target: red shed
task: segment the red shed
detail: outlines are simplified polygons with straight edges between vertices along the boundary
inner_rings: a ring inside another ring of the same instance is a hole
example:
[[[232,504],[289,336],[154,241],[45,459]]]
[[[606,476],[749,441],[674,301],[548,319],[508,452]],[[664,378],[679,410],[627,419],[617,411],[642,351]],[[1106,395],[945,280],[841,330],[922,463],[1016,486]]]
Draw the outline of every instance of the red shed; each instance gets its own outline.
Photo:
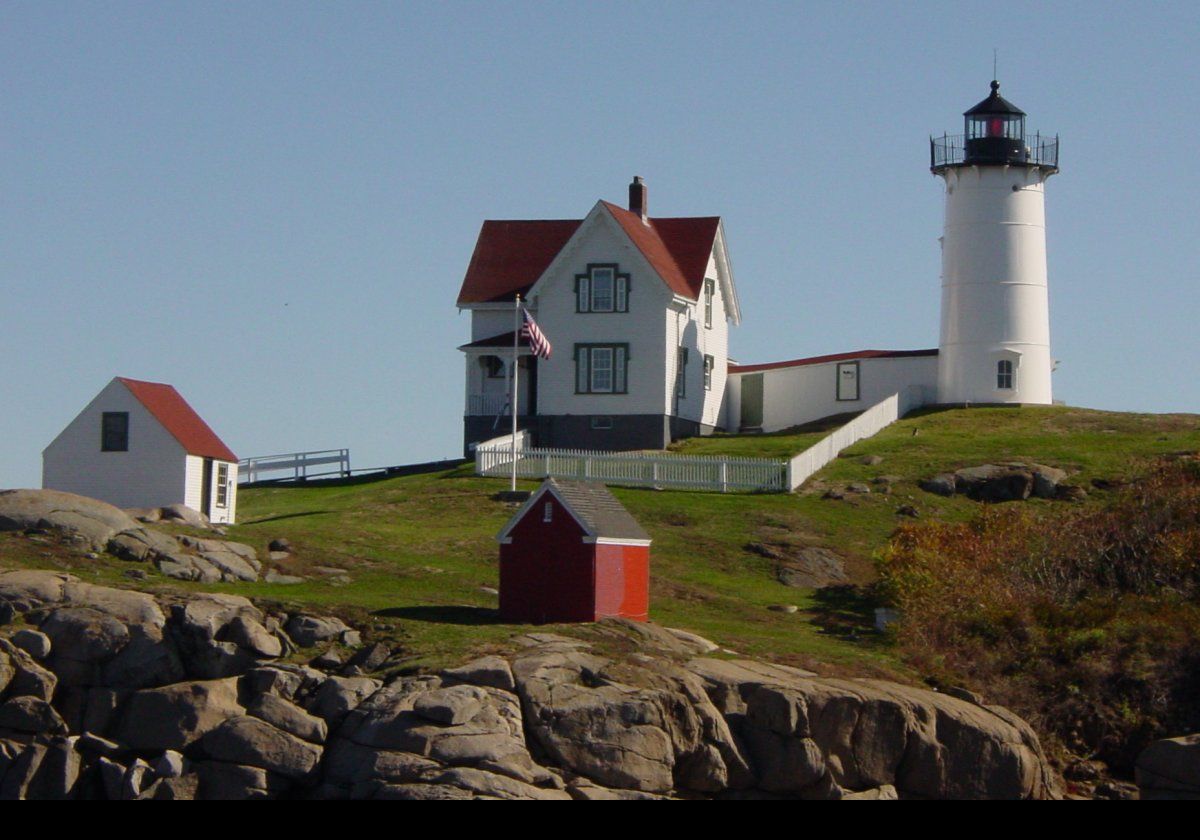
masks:
[[[641,621],[648,620],[650,537],[602,483],[547,479],[496,536],[500,544],[500,615],[506,621],[535,623],[592,621],[607,617],[623,617]]]

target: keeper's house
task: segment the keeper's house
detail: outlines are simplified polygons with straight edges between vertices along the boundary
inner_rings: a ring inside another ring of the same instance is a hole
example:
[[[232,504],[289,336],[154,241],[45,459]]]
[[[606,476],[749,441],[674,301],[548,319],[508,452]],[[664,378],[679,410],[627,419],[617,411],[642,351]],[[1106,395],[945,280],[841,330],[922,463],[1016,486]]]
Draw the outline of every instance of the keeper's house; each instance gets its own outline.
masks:
[[[497,535],[500,546],[500,615],[504,621],[529,623],[588,622],[607,617],[623,617],[644,622],[648,618],[650,537],[603,484],[552,479],[546,480]]]
[[[233,524],[236,510],[237,457],[172,386],[118,377],[113,379],[43,451],[43,488],[65,491],[100,499],[123,508],[158,507],[181,503],[206,515],[214,523]]]
[[[472,313],[472,341],[461,347],[466,363],[465,449],[509,430],[515,300],[518,295],[554,347],[550,359],[533,357],[525,339],[519,344],[518,424],[532,433],[536,445],[610,450],[664,447],[673,440],[723,428],[722,409],[728,363],[728,326],[739,322],[740,314],[722,221],[716,217],[661,218],[648,216],[647,188],[640,177],[629,186],[629,209],[598,201],[583,220],[485,220],[456,303]]]

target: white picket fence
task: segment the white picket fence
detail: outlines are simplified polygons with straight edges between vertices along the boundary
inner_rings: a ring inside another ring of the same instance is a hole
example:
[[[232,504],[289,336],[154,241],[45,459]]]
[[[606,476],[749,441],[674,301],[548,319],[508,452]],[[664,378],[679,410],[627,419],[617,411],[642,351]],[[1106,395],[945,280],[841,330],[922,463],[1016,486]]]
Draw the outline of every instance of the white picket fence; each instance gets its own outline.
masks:
[[[839,453],[858,441],[874,435],[909,412],[925,404],[924,391],[920,386],[912,386],[902,391],[891,395],[865,411],[849,422],[815,444],[787,461],[787,489],[792,492],[816,472],[837,457]]]
[[[703,489],[723,492],[736,491],[785,492],[786,462],[780,460],[673,455],[668,453],[614,452],[550,448],[532,448],[528,446],[528,435],[523,432],[518,437],[517,477],[535,479],[549,476],[572,479],[602,481],[608,484]],[[507,477],[512,473],[512,436],[504,436],[478,444],[475,450],[477,475]]]
[[[531,479],[552,477],[601,481],[611,484],[728,491],[792,492],[818,470],[836,458],[840,452],[860,440],[872,436],[910,411],[925,404],[921,387],[912,387],[886,398],[790,460],[676,455],[668,453],[613,452],[529,447],[529,432],[522,430],[517,437],[517,477]],[[476,444],[476,475],[506,478],[512,474],[513,442],[510,434]]]

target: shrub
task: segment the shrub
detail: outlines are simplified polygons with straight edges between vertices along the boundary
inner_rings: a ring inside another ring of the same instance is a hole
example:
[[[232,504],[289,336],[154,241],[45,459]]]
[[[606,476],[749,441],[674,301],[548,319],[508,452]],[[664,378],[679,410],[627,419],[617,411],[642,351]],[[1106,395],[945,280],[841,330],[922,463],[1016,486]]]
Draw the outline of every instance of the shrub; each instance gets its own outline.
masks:
[[[902,614],[894,635],[905,657],[935,682],[963,683],[1025,714],[1049,736],[1077,752],[1096,755],[1125,768],[1148,739],[1200,729],[1200,698],[1195,667],[1200,661],[1200,476],[1193,461],[1162,464],[1100,508],[988,507],[970,524],[911,524],[898,528],[880,559],[880,594]]]

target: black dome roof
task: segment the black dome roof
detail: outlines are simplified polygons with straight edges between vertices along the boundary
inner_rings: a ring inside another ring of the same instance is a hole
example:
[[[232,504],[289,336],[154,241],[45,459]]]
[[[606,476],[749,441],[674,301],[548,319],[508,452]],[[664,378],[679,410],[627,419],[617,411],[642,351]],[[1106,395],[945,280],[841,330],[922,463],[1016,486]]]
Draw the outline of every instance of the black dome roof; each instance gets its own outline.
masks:
[[[1024,112],[999,95],[999,82],[994,80],[991,83],[991,94],[985,99],[964,113],[966,117],[985,114],[1006,114],[1020,116],[1026,116]]]

